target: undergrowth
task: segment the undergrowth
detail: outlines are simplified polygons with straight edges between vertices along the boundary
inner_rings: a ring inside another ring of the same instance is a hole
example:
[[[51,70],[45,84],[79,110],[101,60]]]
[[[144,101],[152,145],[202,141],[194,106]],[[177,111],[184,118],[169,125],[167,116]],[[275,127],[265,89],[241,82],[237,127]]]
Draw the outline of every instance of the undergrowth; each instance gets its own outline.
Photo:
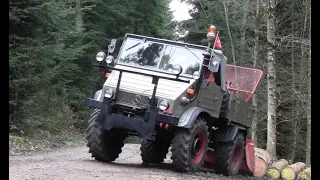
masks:
[[[31,136],[14,134],[14,133],[9,134],[9,155],[31,155],[37,152],[44,152],[62,148],[80,147],[78,146],[86,147],[86,141],[85,136],[87,135],[83,132],[75,131],[66,131],[56,134],[49,133],[48,131],[40,131],[35,135]],[[125,141],[125,143],[135,144],[139,144],[141,138],[134,136],[129,136]]]
[[[36,136],[23,136],[15,134],[9,134],[9,155],[30,155],[37,152],[44,151],[48,151],[60,148],[67,148],[81,146],[85,146],[85,134],[78,132],[67,132],[69,131],[62,132],[58,134],[50,134],[49,132],[45,131],[39,131]]]

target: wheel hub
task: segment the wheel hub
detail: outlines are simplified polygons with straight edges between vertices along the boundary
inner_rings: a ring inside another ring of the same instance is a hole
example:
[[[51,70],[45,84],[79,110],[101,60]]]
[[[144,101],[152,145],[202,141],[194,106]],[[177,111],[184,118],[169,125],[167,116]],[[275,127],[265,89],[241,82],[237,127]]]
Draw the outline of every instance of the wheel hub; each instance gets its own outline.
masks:
[[[195,155],[199,155],[201,147],[201,141],[199,137],[195,137],[193,144],[192,150],[192,154]]]
[[[201,131],[197,132],[193,139],[191,146],[191,152],[192,162],[196,164],[200,162],[200,161],[204,155],[205,147],[205,142],[204,135]]]

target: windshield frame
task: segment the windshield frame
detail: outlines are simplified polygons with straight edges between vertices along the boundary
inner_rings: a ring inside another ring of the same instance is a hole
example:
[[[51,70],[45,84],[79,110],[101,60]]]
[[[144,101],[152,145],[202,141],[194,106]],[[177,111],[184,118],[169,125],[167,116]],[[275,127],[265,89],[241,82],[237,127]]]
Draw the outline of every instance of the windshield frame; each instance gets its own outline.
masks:
[[[157,38],[150,37],[132,34],[126,34],[124,38],[119,52],[116,59],[116,64],[134,68],[146,70],[160,73],[171,74],[171,72],[167,70],[156,69],[145,66],[134,65],[122,62],[119,61],[119,59],[122,54],[126,49],[125,48],[125,44],[128,38],[135,39],[138,41],[141,40],[142,44],[145,39],[145,42],[151,42],[166,45],[168,45],[172,47],[183,48],[187,48],[185,47],[186,45],[188,50],[185,51],[192,50],[203,51],[204,54],[208,48],[205,46],[198,45],[186,43],[175,41]],[[199,59],[193,55],[193,58],[200,63],[199,73],[200,72],[201,72],[203,60],[203,58]],[[188,74],[181,74],[178,76],[188,78],[192,78],[192,75]],[[160,61],[162,60],[161,58]]]

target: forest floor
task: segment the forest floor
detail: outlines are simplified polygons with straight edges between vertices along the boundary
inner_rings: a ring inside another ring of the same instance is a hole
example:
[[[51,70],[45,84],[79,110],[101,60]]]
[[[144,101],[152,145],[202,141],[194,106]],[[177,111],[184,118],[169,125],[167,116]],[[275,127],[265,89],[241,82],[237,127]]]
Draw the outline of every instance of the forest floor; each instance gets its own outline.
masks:
[[[263,179],[268,179],[266,178],[258,178],[243,176],[228,177],[216,174],[212,171],[206,170],[192,174],[183,174],[172,171],[170,156],[170,152],[168,153],[164,163],[161,165],[147,167],[142,165],[142,161],[140,155],[139,144],[125,144],[119,157],[114,163],[103,163],[94,160],[88,152],[88,148],[84,146],[55,149],[50,151],[44,152],[42,151],[31,154],[23,154],[9,155],[9,179],[16,180],[25,179],[31,179],[38,180],[42,179],[49,180],[76,180],[101,179],[115,180],[119,179],[124,180],[134,179],[147,180],[151,179],[156,180],[172,179],[179,180],[207,179],[228,180]]]

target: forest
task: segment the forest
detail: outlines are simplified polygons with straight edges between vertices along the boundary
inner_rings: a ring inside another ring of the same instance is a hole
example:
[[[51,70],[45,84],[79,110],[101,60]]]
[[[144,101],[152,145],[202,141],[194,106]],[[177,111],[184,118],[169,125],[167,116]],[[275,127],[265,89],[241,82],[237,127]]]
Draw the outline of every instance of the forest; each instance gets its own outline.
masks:
[[[80,132],[84,131],[91,111],[82,105],[84,99],[100,89],[105,78],[103,74],[92,67],[96,53],[102,50],[106,51],[108,45],[111,39],[117,39],[117,49],[119,49],[125,33],[130,33],[174,40],[178,39],[190,43],[206,45],[206,35],[209,25],[215,25],[219,33],[223,52],[227,56],[229,64],[261,69],[264,73],[251,102],[255,110],[253,120],[251,137],[255,140],[256,146],[267,149],[273,158],[281,157],[287,159],[291,162],[301,161],[311,165],[311,0],[179,0],[190,5],[190,19],[181,21],[173,21],[173,12],[169,9],[170,0],[9,0],[9,134],[33,137],[41,136],[41,132],[47,132],[51,134],[59,134],[70,128]]]

